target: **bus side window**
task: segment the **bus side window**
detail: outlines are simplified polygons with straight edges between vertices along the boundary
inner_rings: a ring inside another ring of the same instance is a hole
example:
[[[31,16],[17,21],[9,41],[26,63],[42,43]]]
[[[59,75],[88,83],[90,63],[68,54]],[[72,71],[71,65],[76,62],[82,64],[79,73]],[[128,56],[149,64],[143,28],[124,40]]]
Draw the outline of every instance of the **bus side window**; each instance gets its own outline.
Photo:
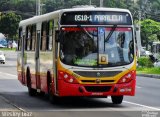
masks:
[[[24,50],[27,50],[27,46],[28,42],[27,35],[28,32],[26,31],[28,31],[26,27],[25,36],[25,37],[24,41],[25,39],[24,48],[25,46]]]
[[[49,28],[49,22],[47,22],[46,25],[46,43],[45,47],[46,45],[46,50],[49,50],[49,41],[50,37],[49,32],[50,31]]]
[[[17,50],[20,51],[21,49],[21,43],[22,45],[21,41],[22,39],[21,37],[18,41],[18,45]]]
[[[31,51],[32,49],[32,25],[30,28],[30,47],[29,47]]]
[[[31,44],[31,50],[35,50],[35,46],[36,34],[36,25],[33,25],[31,28],[31,41],[32,39]]]
[[[47,50],[52,50],[53,36],[53,28],[54,20],[53,22],[52,20],[48,22],[47,33],[47,41],[46,46]]]
[[[31,46],[31,29],[29,25],[26,30],[27,30],[26,33],[27,33],[26,38],[26,50],[29,51],[31,50],[30,46],[31,48],[30,44]]]
[[[45,51],[46,49],[46,47],[47,43],[46,45],[47,39],[47,22],[43,22],[42,24],[41,35],[41,39],[40,50]]]
[[[21,50],[21,46],[22,42],[21,44],[22,40],[22,28],[19,28],[19,37],[18,42],[18,46],[17,50],[20,51]]]

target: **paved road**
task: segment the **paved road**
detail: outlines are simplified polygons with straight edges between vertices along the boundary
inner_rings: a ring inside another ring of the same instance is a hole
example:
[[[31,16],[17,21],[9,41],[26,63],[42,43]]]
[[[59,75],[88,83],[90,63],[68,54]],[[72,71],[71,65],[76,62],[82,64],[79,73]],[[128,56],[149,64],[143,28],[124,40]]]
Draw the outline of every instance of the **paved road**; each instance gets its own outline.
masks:
[[[120,105],[116,105],[112,104],[110,98],[79,98],[65,99],[61,100],[61,103],[57,104],[50,104],[47,96],[39,97],[41,96],[31,97],[29,96],[27,92],[27,88],[21,85],[19,81],[17,80],[16,65],[16,54],[14,52],[10,52],[6,53],[6,65],[0,64],[0,116],[4,115],[4,110],[8,110],[12,112],[16,110],[17,111],[22,113],[19,114],[23,115],[24,114],[33,115],[36,117],[43,116],[49,117],[54,115],[54,117],[64,117],[62,116],[69,117],[76,116],[76,117],[80,116],[95,117],[107,117],[143,117],[153,117],[152,114],[155,117],[160,117],[160,92],[159,94],[160,86],[160,80],[156,79],[152,79],[143,77],[137,77],[137,79],[136,96],[132,97],[126,97],[124,98],[124,102]],[[12,114],[14,113],[9,113]]]

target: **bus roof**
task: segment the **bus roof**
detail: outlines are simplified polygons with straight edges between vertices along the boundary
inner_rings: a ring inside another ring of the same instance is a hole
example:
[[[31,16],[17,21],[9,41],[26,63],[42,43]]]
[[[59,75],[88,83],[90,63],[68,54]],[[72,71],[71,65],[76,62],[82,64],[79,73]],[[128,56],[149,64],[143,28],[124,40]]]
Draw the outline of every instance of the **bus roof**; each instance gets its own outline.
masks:
[[[19,27],[24,26],[25,26],[37,23],[38,22],[48,21],[54,18],[59,18],[59,17],[63,12],[67,12],[80,11],[107,11],[122,12],[126,12],[130,14],[131,15],[130,11],[128,9],[112,8],[97,7],[93,8],[95,7],[78,7],[80,8],[75,7],[77,8],[63,9],[55,11],[45,14],[39,16],[35,16],[31,18],[24,20],[23,20],[19,23]]]
[[[66,11],[115,11],[120,12],[118,11],[125,12],[131,12],[129,10],[125,9],[116,8],[112,8],[98,7],[81,7],[83,8],[79,7],[77,8],[63,9],[61,10]]]

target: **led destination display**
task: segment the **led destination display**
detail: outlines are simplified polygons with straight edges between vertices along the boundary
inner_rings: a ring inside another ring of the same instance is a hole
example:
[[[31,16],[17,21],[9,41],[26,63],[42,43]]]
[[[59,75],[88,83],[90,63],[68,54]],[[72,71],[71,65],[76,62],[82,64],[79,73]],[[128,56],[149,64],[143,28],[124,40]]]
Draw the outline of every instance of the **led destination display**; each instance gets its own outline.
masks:
[[[97,12],[89,11],[85,12],[87,11],[83,12],[67,12],[62,14],[61,21],[61,25],[116,25],[114,24],[121,25],[131,25],[132,23],[131,18],[129,14],[124,12],[106,12],[102,11],[104,12],[96,11]]]

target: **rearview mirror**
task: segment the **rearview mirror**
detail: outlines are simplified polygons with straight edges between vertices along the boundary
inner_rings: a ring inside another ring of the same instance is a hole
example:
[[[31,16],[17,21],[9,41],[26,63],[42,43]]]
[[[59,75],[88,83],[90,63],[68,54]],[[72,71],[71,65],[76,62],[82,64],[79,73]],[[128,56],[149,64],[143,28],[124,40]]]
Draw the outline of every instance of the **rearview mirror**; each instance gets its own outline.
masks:
[[[59,35],[60,37],[59,32],[61,31],[57,30],[55,34],[55,40],[56,42],[60,42],[60,38]]]
[[[62,32],[58,30],[59,31],[56,31],[55,37],[55,41],[58,42],[63,43],[63,33]]]

